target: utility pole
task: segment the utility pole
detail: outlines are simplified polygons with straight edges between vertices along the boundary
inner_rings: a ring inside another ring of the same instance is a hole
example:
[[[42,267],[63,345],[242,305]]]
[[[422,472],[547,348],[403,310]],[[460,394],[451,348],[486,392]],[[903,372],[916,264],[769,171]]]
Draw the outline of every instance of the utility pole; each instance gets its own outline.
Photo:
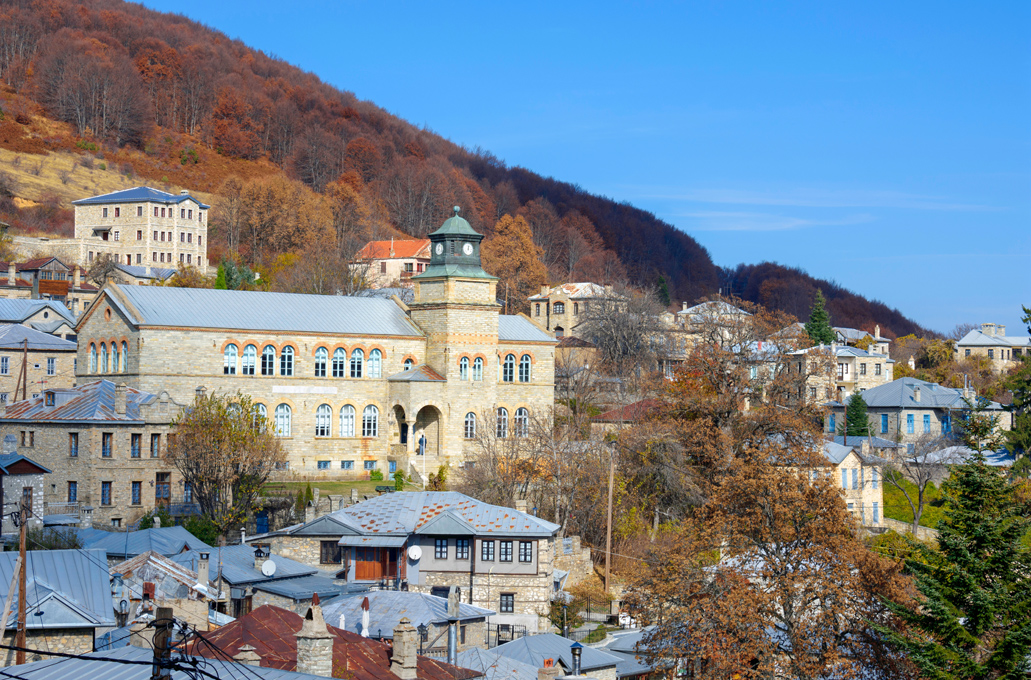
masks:
[[[16,652],[16,665],[26,664],[26,657],[24,649],[26,645],[26,547],[27,509],[23,497],[21,502],[20,519],[20,534],[19,557],[20,566],[19,577],[19,583],[17,632],[15,642],[15,646],[19,648]]]
[[[606,536],[606,555],[604,579],[604,584],[606,595],[609,595],[610,579],[611,549],[612,517],[613,503],[614,467],[614,458],[611,446],[609,452],[610,463],[609,467],[608,490],[607,515]]]

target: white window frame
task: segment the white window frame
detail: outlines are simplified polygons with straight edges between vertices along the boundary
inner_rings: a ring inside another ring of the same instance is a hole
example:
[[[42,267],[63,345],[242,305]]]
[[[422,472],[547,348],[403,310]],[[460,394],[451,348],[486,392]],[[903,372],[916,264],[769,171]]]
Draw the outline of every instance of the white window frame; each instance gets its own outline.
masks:
[[[349,377],[355,379],[359,379],[363,377],[364,359],[364,351],[359,348],[354,348],[350,354],[349,371]]]
[[[366,363],[366,377],[378,379],[382,377],[382,352],[378,349],[372,349],[369,353],[368,359]]]
[[[484,360],[482,357],[478,357],[473,361],[472,378],[473,381],[483,381]]]
[[[529,429],[529,415],[528,411],[524,406],[516,409],[514,417],[514,436],[519,437],[527,437]]]
[[[229,343],[224,350],[224,356],[223,367],[224,375],[236,375],[237,369],[238,348],[235,344]]]
[[[275,423],[275,432],[277,436],[284,437],[291,437],[292,413],[292,409],[288,404],[282,403],[277,405],[274,413]]]
[[[466,414],[464,421],[464,435],[465,439],[474,439],[476,436],[476,415],[472,411]]]
[[[332,408],[327,404],[322,404],[316,409],[315,437],[331,437]]]
[[[315,377],[326,377],[327,373],[327,367],[329,356],[328,349],[324,347],[318,347],[315,352],[314,373]]]
[[[331,375],[335,378],[343,378],[347,377],[348,363],[348,358],[346,350],[343,348],[336,348],[333,353]]]
[[[502,407],[497,409],[496,416],[496,438],[507,438],[508,434],[508,412],[506,408]]]
[[[245,346],[242,356],[241,369],[241,375],[255,375],[257,363],[257,347],[251,343]]]
[[[276,371],[276,351],[274,345],[267,345],[262,349],[261,356],[261,375],[267,377],[274,376]]]
[[[280,356],[280,376],[285,377],[292,377],[294,374],[294,347],[287,345],[283,347]]]
[[[378,425],[379,409],[374,405],[369,404],[363,409],[362,428],[362,438],[373,438],[378,437]]]
[[[470,363],[468,357],[461,357],[459,364],[459,376],[460,380],[464,381],[468,380],[469,376],[469,371]]]
[[[532,359],[529,354],[523,354],[519,363],[519,371],[518,375],[520,383],[527,383],[531,382],[532,374]]]
[[[340,422],[339,437],[355,437],[355,428],[356,410],[353,405],[348,404],[343,406],[340,411]]]

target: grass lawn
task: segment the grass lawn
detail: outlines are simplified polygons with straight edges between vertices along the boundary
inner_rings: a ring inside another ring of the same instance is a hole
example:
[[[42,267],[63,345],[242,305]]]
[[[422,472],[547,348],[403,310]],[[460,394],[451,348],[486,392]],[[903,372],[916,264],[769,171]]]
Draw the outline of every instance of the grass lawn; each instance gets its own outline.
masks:
[[[889,518],[909,523],[913,522],[913,513],[905,495],[890,482],[882,482],[883,490],[884,515]],[[932,484],[928,484],[925,490],[924,499],[924,507],[920,522],[922,526],[934,528],[942,517],[943,513],[941,505],[941,490]],[[902,480],[902,485],[915,501],[916,497],[916,486],[907,480]]]
[[[310,482],[312,489],[318,488],[321,496],[330,495],[342,495],[349,496],[352,489],[357,489],[359,494],[375,494],[375,486],[393,486],[393,480],[369,481],[365,480],[343,481],[317,481]],[[295,496],[298,490],[305,489],[309,482],[276,482],[265,484],[265,489],[273,492],[285,489]],[[422,490],[422,486],[406,483],[405,490],[410,491]]]

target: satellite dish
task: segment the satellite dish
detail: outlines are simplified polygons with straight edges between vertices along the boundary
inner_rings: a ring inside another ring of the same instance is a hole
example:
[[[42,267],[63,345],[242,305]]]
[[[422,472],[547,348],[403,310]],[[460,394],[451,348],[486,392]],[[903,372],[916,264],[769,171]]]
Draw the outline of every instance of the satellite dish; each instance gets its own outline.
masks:
[[[420,561],[422,553],[421,547],[417,545],[414,545],[408,548],[408,557],[413,561]]]
[[[269,559],[261,565],[261,572],[264,576],[269,577],[273,576],[276,571],[276,563]]]

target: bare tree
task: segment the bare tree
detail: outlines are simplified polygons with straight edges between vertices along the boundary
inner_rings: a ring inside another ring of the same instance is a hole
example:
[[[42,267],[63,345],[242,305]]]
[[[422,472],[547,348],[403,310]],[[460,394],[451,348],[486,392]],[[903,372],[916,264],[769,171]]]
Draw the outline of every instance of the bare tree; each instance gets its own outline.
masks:
[[[933,484],[939,484],[948,474],[949,465],[961,462],[956,450],[955,443],[939,435],[924,434],[914,443],[912,450],[900,443],[888,457],[888,464],[883,466],[884,483],[889,484],[901,492],[910,506],[913,517],[912,525],[914,536],[918,530],[926,501],[925,497],[929,486]]]
[[[961,339],[967,335],[970,331],[979,329],[979,325],[972,323],[959,323],[947,334],[946,339],[955,341]]]
[[[87,280],[101,287],[109,279],[115,275],[118,270],[117,267],[118,262],[111,254],[99,254],[90,266],[86,274]]]

